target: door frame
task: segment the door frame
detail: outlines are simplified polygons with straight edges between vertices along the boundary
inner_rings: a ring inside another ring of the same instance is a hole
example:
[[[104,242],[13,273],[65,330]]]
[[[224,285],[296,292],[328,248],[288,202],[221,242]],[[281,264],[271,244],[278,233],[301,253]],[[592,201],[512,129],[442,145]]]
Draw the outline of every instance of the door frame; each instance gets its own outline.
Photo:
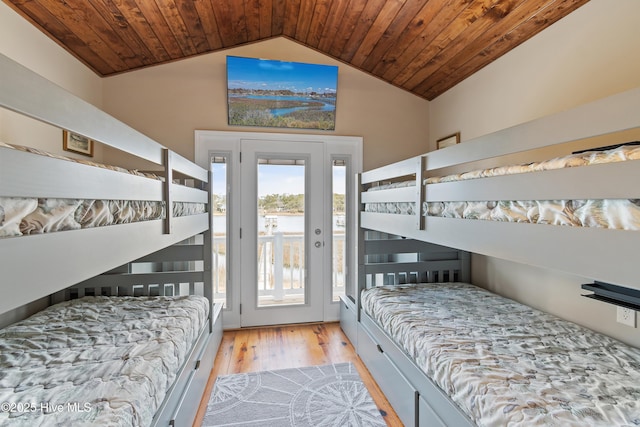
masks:
[[[335,156],[350,156],[350,170],[347,176],[346,188],[356,192],[355,174],[362,172],[363,137],[353,136],[317,135],[300,133],[292,134],[256,132],[195,130],[195,163],[209,170],[212,153],[223,151],[229,153],[232,163],[228,166],[231,170],[228,184],[233,188],[240,188],[240,175],[239,171],[240,143],[241,139],[258,139],[268,141],[287,141],[304,143],[304,141],[324,143],[324,164],[330,163]],[[229,270],[230,279],[227,291],[227,304],[223,316],[224,329],[240,328],[240,284],[238,279],[241,269],[241,255],[236,233],[239,233],[239,222],[230,215],[228,219],[230,234],[230,245],[227,249],[230,257]],[[356,246],[357,231],[356,227],[358,208],[355,201],[355,193],[351,193],[353,197],[347,199],[346,213],[349,230],[349,246],[353,252]],[[330,301],[331,290],[331,281],[325,280],[324,288],[324,321],[339,321],[339,301]],[[355,281],[356,257],[351,255],[347,261],[348,280]],[[231,194],[227,209],[238,213],[242,208],[240,198]],[[332,189],[331,174],[325,174],[324,188]],[[324,245],[325,264],[330,262],[330,245]],[[324,221],[324,230],[331,230],[331,217],[326,215]],[[331,191],[325,191],[325,201],[331,201]],[[216,149],[211,148],[215,145]]]
[[[242,234],[240,242],[244,268],[240,271],[242,308],[241,317],[241,327],[246,327],[323,321],[324,315],[324,258],[327,254],[323,243],[325,239],[324,216],[325,199],[319,197],[313,198],[308,196],[315,194],[325,195],[324,180],[324,144],[319,142],[299,141],[267,141],[260,139],[242,139],[241,184],[241,195],[243,205],[240,215]],[[272,305],[259,306],[257,256],[258,248],[258,192],[260,185],[258,177],[258,159],[297,159],[304,160],[304,205],[304,302],[300,304]],[[314,236],[314,228],[321,234]],[[321,245],[314,245],[314,240]]]

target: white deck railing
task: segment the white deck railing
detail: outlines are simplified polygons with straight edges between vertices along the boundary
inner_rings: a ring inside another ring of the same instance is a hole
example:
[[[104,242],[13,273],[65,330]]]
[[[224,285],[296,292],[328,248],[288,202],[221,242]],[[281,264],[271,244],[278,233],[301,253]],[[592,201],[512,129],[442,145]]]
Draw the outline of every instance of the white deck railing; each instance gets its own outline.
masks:
[[[304,293],[304,262],[305,258],[304,249],[304,234],[285,234],[281,232],[277,232],[271,235],[258,236],[258,285],[259,296],[262,301],[278,303],[284,301],[294,303],[303,301]],[[226,266],[225,236],[213,238],[213,273],[214,299],[224,301],[226,296],[227,271]],[[333,234],[332,282],[334,296],[344,293],[345,279],[345,234]]]

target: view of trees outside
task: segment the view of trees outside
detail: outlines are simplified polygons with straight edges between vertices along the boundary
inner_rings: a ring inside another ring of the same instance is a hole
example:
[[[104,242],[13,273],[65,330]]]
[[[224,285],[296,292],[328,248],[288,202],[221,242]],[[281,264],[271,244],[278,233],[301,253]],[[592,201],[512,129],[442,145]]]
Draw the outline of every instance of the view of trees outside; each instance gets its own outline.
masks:
[[[304,250],[303,243],[305,198],[304,189],[304,166],[261,165],[259,169],[258,190],[258,261],[263,267],[259,270],[264,271],[264,262],[272,266],[275,262],[275,256],[282,257],[282,263],[289,277],[284,289],[299,289],[303,284],[297,277],[303,277],[299,274],[304,263]],[[219,163],[213,162],[212,167],[214,176],[212,198],[212,205],[214,210],[213,229],[213,246],[215,271],[214,282],[216,293],[216,301],[226,302],[226,278],[227,231],[228,217],[226,192],[227,182],[226,176],[227,170],[226,159],[221,159]],[[332,204],[332,245],[333,264],[332,279],[334,291],[333,299],[337,300],[340,294],[344,292],[345,252],[345,195],[346,191],[345,178],[346,167],[340,163],[332,166],[333,195]],[[266,250],[272,246],[273,233],[279,233],[285,236],[285,242],[280,251]],[[272,277],[263,277],[261,287],[265,290],[273,288]]]

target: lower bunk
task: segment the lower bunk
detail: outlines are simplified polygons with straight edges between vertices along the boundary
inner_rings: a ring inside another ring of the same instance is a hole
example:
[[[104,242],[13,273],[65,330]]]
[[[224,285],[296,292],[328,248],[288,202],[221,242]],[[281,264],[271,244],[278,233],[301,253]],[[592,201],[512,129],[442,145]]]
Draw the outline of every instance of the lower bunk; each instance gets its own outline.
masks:
[[[405,424],[425,426],[492,426],[515,425],[612,426],[635,425],[640,421],[640,350],[577,325],[466,283],[452,282],[373,287],[363,291],[361,297],[362,309],[357,338],[358,353]]]
[[[192,425],[205,388],[222,335],[221,305],[209,303],[209,299],[194,292],[195,286],[188,286],[187,295],[180,295],[181,286],[177,285],[174,292],[162,291],[168,296],[102,296],[99,290],[95,293],[84,287],[81,293],[88,296],[58,303],[24,320],[0,330],[0,424],[16,426],[82,425],[137,426],[183,426]],[[156,286],[137,285],[124,287],[127,294],[150,294]],[[77,289],[66,294],[77,295]]]

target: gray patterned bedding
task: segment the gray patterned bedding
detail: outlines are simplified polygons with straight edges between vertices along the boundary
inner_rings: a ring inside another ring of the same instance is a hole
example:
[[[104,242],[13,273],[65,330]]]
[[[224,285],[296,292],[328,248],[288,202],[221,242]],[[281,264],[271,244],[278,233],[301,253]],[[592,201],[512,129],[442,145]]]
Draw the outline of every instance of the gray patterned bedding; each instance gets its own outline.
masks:
[[[501,166],[493,168],[475,170],[457,174],[448,175],[440,177],[430,177],[424,180],[424,184],[428,184],[450,182],[496,176],[525,173],[591,165],[617,162],[640,159],[640,146],[636,145],[625,145],[605,150],[586,151],[537,162],[515,165]]]
[[[160,219],[165,217],[166,207],[164,201],[110,200],[59,199],[45,198],[26,198],[4,197],[0,197],[0,238],[64,231]],[[158,180],[162,178],[152,174],[105,165],[81,159],[74,159],[56,155],[28,147],[16,146],[0,143],[0,148],[19,150],[35,154],[83,164]],[[178,217],[203,213],[207,210],[204,204],[194,203],[174,202],[172,208],[173,216]]]
[[[365,203],[365,212],[382,213],[408,215],[412,215],[416,214],[416,204],[411,202],[374,202],[374,203]],[[399,188],[411,187],[411,186],[415,187],[416,183],[415,179],[412,180],[389,183],[371,187],[366,191],[376,191]]]
[[[148,426],[206,322],[210,306],[205,298],[196,296],[178,297],[88,297],[55,305],[23,321],[0,330],[0,424],[19,427],[96,425],[105,426]]]
[[[415,203],[407,202],[375,202],[365,204],[365,212],[380,213],[396,214],[405,215],[416,215]]]
[[[65,231],[161,219],[165,217],[165,203],[157,201],[55,199],[39,198],[16,198],[0,197],[0,238]],[[173,217],[185,216],[203,213],[207,210],[204,204],[195,203],[173,202]]]
[[[598,200],[535,200],[513,201],[483,201],[425,202],[423,211],[425,216],[525,223],[613,229],[635,231],[640,230],[640,199],[600,199]]]
[[[598,199],[596,200],[522,200],[456,201],[423,202],[423,216],[511,222],[629,230],[640,230],[640,199]],[[538,162],[516,165],[512,165],[472,171],[439,177],[431,177],[424,180],[424,185],[468,180],[489,177],[618,162],[640,160],[640,146],[633,142],[634,145],[625,145],[605,150],[588,151]],[[365,212],[412,215],[416,213],[415,203],[401,202],[389,202],[385,203],[366,203]],[[370,191],[414,185],[414,180],[370,188]]]
[[[567,426],[628,426],[640,424],[640,350],[579,326],[468,284],[446,283],[378,287],[365,290],[362,295],[363,310],[378,323],[422,370],[479,426],[521,426],[544,425]]]

